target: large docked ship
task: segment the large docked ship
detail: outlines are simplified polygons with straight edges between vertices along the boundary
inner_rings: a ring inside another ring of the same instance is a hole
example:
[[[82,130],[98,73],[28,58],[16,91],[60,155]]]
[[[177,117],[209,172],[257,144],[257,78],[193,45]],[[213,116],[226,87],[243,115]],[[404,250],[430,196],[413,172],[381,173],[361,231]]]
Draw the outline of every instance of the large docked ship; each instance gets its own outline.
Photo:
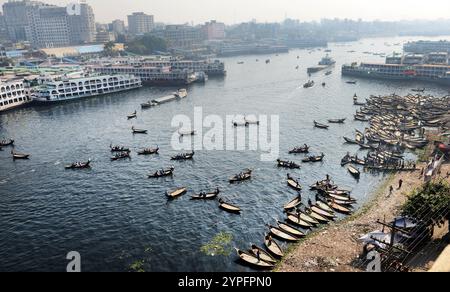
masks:
[[[307,73],[309,74],[318,72],[328,68],[335,65],[336,63],[337,62],[328,55],[322,58],[322,59],[318,64],[318,66],[311,67],[307,68]]]
[[[96,75],[98,74],[89,75],[81,72],[69,77],[65,76],[61,77],[41,77],[37,80],[39,84],[34,90],[32,94],[33,102],[40,103],[51,103],[101,95],[130,90],[142,87],[142,83],[140,78],[130,75]]]
[[[373,63],[362,63],[358,65],[357,63],[342,66],[342,75],[357,77],[377,79],[402,80],[433,82],[446,85],[450,85],[450,67],[446,58],[442,59],[442,56],[438,54],[433,54],[425,56],[416,54],[399,57],[387,57],[385,64]]]
[[[202,72],[206,74],[210,77],[217,76],[222,76],[226,75],[226,72],[224,63],[218,60],[213,61],[208,59],[198,60],[187,60],[170,57],[160,56],[146,56],[144,57],[120,57],[116,58],[100,59],[93,62],[97,65],[123,65],[143,67],[170,67],[175,70],[190,70],[194,72]]]
[[[0,81],[0,89],[1,93],[0,98],[0,112],[19,107],[31,101],[27,94],[27,90],[22,80],[17,80],[15,81]]]
[[[188,85],[198,80],[199,76],[192,70],[184,70],[174,69],[169,66],[163,66],[159,67],[138,65],[133,66],[131,65],[95,65],[91,67],[94,71],[103,74],[131,74],[141,79],[145,85],[166,86],[181,86]]]

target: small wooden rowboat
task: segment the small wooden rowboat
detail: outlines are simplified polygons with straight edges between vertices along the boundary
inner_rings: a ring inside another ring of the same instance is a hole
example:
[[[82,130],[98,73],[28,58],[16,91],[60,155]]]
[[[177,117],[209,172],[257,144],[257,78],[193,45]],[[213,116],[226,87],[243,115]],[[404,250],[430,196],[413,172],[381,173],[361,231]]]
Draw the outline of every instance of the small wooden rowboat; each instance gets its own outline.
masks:
[[[321,123],[317,123],[319,122],[314,121],[314,125],[316,128],[327,129],[329,128],[329,126]]]
[[[286,210],[290,210],[295,208],[301,204],[302,203],[300,194],[299,196],[294,199],[290,202],[284,206],[285,211]]]
[[[132,158],[131,157],[129,152],[119,152],[121,153],[117,153],[113,158],[112,156],[111,161],[115,161],[128,158]]]
[[[187,188],[183,187],[176,190],[172,191],[170,191],[166,192],[166,196],[170,199],[174,199],[183,195],[187,192]]]
[[[271,226],[269,226],[269,229],[272,235],[282,240],[292,242],[296,242],[300,239],[288,233],[277,227]]]
[[[311,210],[316,213],[327,218],[334,219],[336,216],[332,213],[328,212],[324,210],[323,210],[316,205],[312,205],[314,206],[311,206]]]
[[[65,166],[65,169],[83,169],[90,168],[90,164],[91,160],[86,161],[88,162],[79,162],[73,163],[69,165]]]
[[[279,257],[280,258],[284,256],[284,253],[282,249],[278,244],[278,243],[274,241],[270,235],[266,235],[265,240],[265,245],[270,252],[277,257]]]
[[[238,255],[241,260],[250,265],[262,269],[271,269],[275,267],[274,263],[269,263],[256,256],[252,254],[248,253],[245,252],[236,248],[236,251]]]
[[[300,217],[300,219],[308,223],[313,225],[317,225],[319,224],[318,220],[313,217],[310,215],[306,213],[301,211],[302,210],[298,210],[296,216],[299,217]]]
[[[218,196],[220,192],[219,188],[216,189],[216,190],[209,192],[201,192],[198,194],[193,195],[191,198],[193,200],[210,200],[214,199]]]
[[[178,133],[180,137],[187,136],[193,136],[197,133],[196,132],[195,130],[191,130],[189,131],[178,131]]]
[[[127,119],[130,119],[128,120],[132,119],[137,118],[137,113],[135,110],[135,112],[127,116]]]
[[[348,171],[349,171],[351,175],[357,179],[359,179],[361,174],[359,170],[355,167],[351,165],[348,166]]]
[[[232,213],[239,214],[241,211],[242,210],[238,207],[229,203],[224,202],[222,199],[219,199],[219,207],[224,210],[230,213]]]
[[[277,221],[279,222],[277,222],[279,228],[285,232],[289,233],[298,238],[304,237],[305,235],[305,233],[293,227],[286,223]]]
[[[289,154],[298,154],[309,153],[309,151],[310,147],[306,145],[305,145],[301,147],[296,147],[289,151]]]
[[[295,190],[300,191],[302,190],[302,186],[300,185],[298,181],[291,177],[289,173],[287,176],[287,182],[288,186]]]
[[[352,213],[352,210],[344,206],[338,204],[332,201],[329,204],[331,208],[332,208],[336,211],[343,214],[347,214],[347,215]]]
[[[259,253],[259,259],[268,263],[273,263],[274,265],[277,261],[276,259],[263,249],[255,245],[252,245],[250,251],[249,249],[249,253],[255,256]]]
[[[165,169],[157,171],[155,173],[148,175],[148,178],[159,178],[171,176],[173,175],[175,168],[173,167],[168,168],[170,169]]]
[[[29,159],[30,155],[28,154],[17,153],[11,150],[11,154],[14,160],[25,160]]]
[[[114,146],[110,145],[111,152],[131,152],[130,149],[123,146]]]
[[[158,154],[159,150],[159,147],[155,148],[146,148],[141,151],[138,152],[138,155],[151,155]]]
[[[190,153],[185,153],[179,154],[175,156],[171,157],[171,160],[178,161],[188,160],[192,160],[195,154],[195,152],[193,151]]]
[[[149,132],[146,130],[140,129],[136,129],[133,125],[132,130],[133,134],[146,134]]]
[[[332,220],[331,219],[321,215],[315,212],[314,212],[309,208],[305,208],[305,213],[306,211],[308,215],[316,220],[321,223],[327,223]]]
[[[278,166],[279,167],[293,169],[299,169],[300,167],[299,165],[291,161],[284,161],[279,159],[277,160]]]
[[[323,159],[325,156],[323,153],[319,156],[309,156],[302,160],[303,163],[314,163],[323,161]]]
[[[252,175],[252,170],[246,170],[242,172],[241,173],[234,176],[229,179],[230,184],[231,183],[235,183],[245,181],[251,179]]]
[[[341,124],[345,123],[346,119],[346,118],[342,119],[330,119],[329,118],[328,123]]]
[[[320,200],[317,200],[316,203],[317,206],[321,209],[332,214],[334,213],[333,209],[326,203]]]
[[[8,142],[8,140],[4,140],[0,141],[0,147],[5,147],[14,145],[14,143],[15,141],[11,139],[10,138]]]
[[[314,226],[310,223],[300,218],[301,216],[297,214],[293,213],[288,213],[287,217],[288,221],[294,224],[303,228],[310,228]]]

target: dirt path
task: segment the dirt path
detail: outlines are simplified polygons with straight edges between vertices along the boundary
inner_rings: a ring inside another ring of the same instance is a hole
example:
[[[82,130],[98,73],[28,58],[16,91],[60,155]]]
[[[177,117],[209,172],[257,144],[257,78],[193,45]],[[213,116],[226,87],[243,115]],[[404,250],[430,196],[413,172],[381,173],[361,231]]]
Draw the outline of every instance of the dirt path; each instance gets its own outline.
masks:
[[[338,272],[361,271],[352,264],[362,252],[363,245],[356,240],[365,234],[383,228],[378,224],[376,224],[377,220],[392,220],[406,200],[406,195],[421,185],[424,181],[419,178],[420,171],[412,173],[398,173],[386,181],[374,195],[374,199],[353,216],[343,221],[330,225],[323,229],[313,234],[293,248],[281,263],[277,271],[284,272]],[[450,165],[443,165],[442,174],[450,173]],[[401,190],[397,190],[398,182],[401,178],[404,182],[403,186]],[[389,196],[389,188],[392,184],[395,190],[393,194]],[[425,165],[418,165],[418,169],[424,167]]]

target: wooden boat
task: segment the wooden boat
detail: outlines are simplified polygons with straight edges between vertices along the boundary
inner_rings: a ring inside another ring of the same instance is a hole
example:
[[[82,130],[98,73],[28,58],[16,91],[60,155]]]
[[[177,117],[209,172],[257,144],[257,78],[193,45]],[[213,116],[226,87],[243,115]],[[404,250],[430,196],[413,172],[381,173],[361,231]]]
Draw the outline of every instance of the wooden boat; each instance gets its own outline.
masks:
[[[272,263],[274,264],[278,261],[267,252],[263,249],[255,245],[252,245],[250,250],[249,251],[250,254],[257,256],[258,252],[259,254],[259,259],[268,263]]]
[[[230,178],[229,181],[231,183],[235,183],[245,181],[251,179],[252,175],[252,171],[250,170],[245,170],[245,171],[240,173],[240,174],[235,175],[235,176]]]
[[[278,221],[277,223],[279,228],[285,232],[286,232],[293,235],[297,237],[303,237],[306,235],[303,232],[285,223],[281,222]]]
[[[309,151],[310,147],[306,145],[305,145],[301,147],[296,147],[289,151],[289,154],[298,154],[309,153]]]
[[[321,123],[317,123],[319,122],[314,121],[314,125],[316,128],[327,129],[329,128],[329,126]]]
[[[274,241],[270,235],[266,235],[265,240],[265,245],[268,250],[274,255],[277,257],[282,258],[284,255],[284,253],[282,249],[278,244],[276,241]]]
[[[155,148],[146,148],[141,151],[138,151],[138,155],[151,155],[158,154],[159,151],[159,147]]]
[[[328,122],[330,123],[341,124],[345,123],[346,119],[346,118],[342,119],[329,119]]]
[[[346,143],[351,144],[359,144],[359,142],[355,140],[345,137],[343,137]]]
[[[319,156],[312,156],[306,157],[306,158],[302,160],[302,162],[307,163],[311,163],[320,162],[324,160],[322,159],[326,156],[323,153]]]
[[[12,150],[11,149],[11,154],[14,160],[28,160],[30,156],[29,154],[25,154],[17,153]]]
[[[426,89],[424,88],[415,88],[417,89],[413,89],[410,91],[422,93],[425,92]]]
[[[270,269],[274,268],[274,264],[273,263],[269,263],[261,259],[258,259],[258,257],[254,255],[247,253],[238,249],[235,249],[237,253],[241,260],[250,265],[259,268],[266,269]]]
[[[316,204],[320,209],[321,209],[331,214],[335,213],[334,212],[332,208],[326,203],[324,201],[318,200],[317,199]]]
[[[300,218],[299,219],[300,215],[293,213],[288,213],[287,216],[288,221],[303,228],[310,228],[314,226],[311,223],[307,222]]]
[[[135,112],[127,116],[127,117],[129,120],[132,119],[137,118],[137,113],[135,110]]]
[[[166,196],[170,199],[174,199],[183,195],[187,192],[187,188],[183,187],[176,190],[172,191],[170,191],[166,192]]]
[[[332,71],[328,71],[324,74],[327,76],[331,75],[332,73]]]
[[[349,171],[351,175],[357,179],[359,179],[361,174],[359,170],[355,167],[351,165],[348,166],[348,171]]]
[[[190,131],[186,131],[184,132],[178,131],[178,133],[181,137],[186,136],[194,136],[196,133],[196,131],[194,130]]]
[[[314,212],[318,214],[327,218],[334,219],[336,216],[332,213],[326,211],[320,208],[316,205],[312,205],[310,209]]]
[[[293,169],[299,169],[300,167],[299,165],[291,161],[285,161],[278,159],[277,158],[278,167]]]
[[[146,130],[133,128],[135,127],[133,125],[132,130],[133,134],[147,134],[148,131]]]
[[[224,210],[231,213],[235,213],[239,214],[241,211],[241,209],[240,208],[236,206],[225,202],[221,199],[219,199],[219,207]]]
[[[187,153],[179,154],[175,156],[172,157],[171,160],[178,161],[188,160],[192,160],[195,154],[195,153],[193,150],[191,153]]]
[[[220,192],[219,188],[218,188],[215,190],[207,193],[205,192],[201,192],[198,194],[192,196],[191,199],[194,200],[210,200],[214,199],[218,196]]]
[[[357,81],[346,81],[347,85],[348,84],[354,85],[357,84]]]
[[[363,122],[369,122],[369,118],[368,120],[365,116],[359,115],[355,115],[354,118],[355,120]]]
[[[15,141],[13,139],[9,139],[9,142],[8,140],[4,140],[0,141],[0,147],[2,147],[13,146]]]
[[[332,201],[329,204],[331,208],[332,208],[336,211],[343,214],[350,214],[353,212],[350,209],[344,206],[338,204]]]
[[[288,233],[277,227],[271,226],[269,226],[269,229],[272,235],[282,240],[292,242],[296,242],[300,239]]]
[[[349,197],[351,196],[345,195],[338,195],[331,192],[332,193],[328,193],[327,196],[333,199],[345,202],[354,203],[356,202],[356,199]]]
[[[319,222],[322,223],[329,223],[332,219],[321,215],[317,213],[312,211],[310,208],[305,208],[305,211],[307,215],[313,218]]]
[[[158,178],[172,176],[174,172],[175,168],[174,167],[170,167],[172,168],[160,170],[155,172],[155,173],[148,175],[148,178]]]
[[[260,121],[258,120],[247,119],[247,117],[244,117],[244,119],[247,125],[260,125]]]
[[[297,197],[284,206],[285,211],[286,210],[290,210],[295,208],[301,204],[302,203],[301,198],[301,196],[299,196]]]
[[[302,190],[302,187],[299,182],[290,176],[290,174],[288,174],[287,177],[287,182],[288,186],[295,190],[300,191]]]
[[[128,152],[119,152],[121,153],[117,153],[113,158],[112,156],[111,161],[116,161],[122,159],[131,158],[130,153]]]
[[[110,145],[111,152],[131,152],[130,149],[122,146],[114,146]]]
[[[325,87],[326,85],[326,83],[324,81],[322,84],[322,87]]]
[[[355,106],[366,106],[367,104],[363,102],[358,102],[356,98],[353,103]]]
[[[90,164],[91,160],[87,160],[89,161],[82,163],[84,162],[79,162],[73,163],[70,165],[65,166],[65,169],[83,169],[90,168]]]
[[[296,215],[302,220],[310,224],[314,225],[318,225],[320,223],[317,220],[305,212],[300,211],[302,210],[297,210],[297,214],[294,215]]]

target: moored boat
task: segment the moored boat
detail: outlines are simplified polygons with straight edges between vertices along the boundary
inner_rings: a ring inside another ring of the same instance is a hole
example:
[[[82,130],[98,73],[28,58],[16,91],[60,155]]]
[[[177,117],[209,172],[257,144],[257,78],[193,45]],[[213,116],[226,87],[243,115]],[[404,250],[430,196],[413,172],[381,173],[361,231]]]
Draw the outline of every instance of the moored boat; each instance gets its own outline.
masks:
[[[195,154],[195,152],[193,151],[190,153],[185,153],[179,154],[175,156],[171,157],[171,160],[178,161],[188,160],[192,160]]]
[[[148,131],[146,130],[140,129],[136,129],[133,125],[132,130],[133,134],[147,134]]]
[[[247,169],[247,170],[244,171],[230,178],[229,181],[231,183],[235,183],[245,181],[251,179],[252,175],[252,170]]]
[[[351,175],[357,179],[359,179],[361,174],[359,170],[355,167],[351,165],[348,166],[348,171],[349,171]]]
[[[151,155],[158,154],[159,150],[159,147],[155,147],[157,148],[146,148],[140,151],[138,151],[138,155]]]
[[[250,250],[249,251],[250,254],[257,256],[257,258],[266,262],[275,264],[277,261],[275,258],[263,249],[255,245],[252,245]]]
[[[292,242],[296,242],[300,239],[288,233],[277,227],[271,226],[269,226],[269,229],[272,235],[282,240]]]
[[[300,167],[299,165],[294,162],[290,161],[285,161],[278,159],[277,158],[278,167],[293,169],[299,169]]]
[[[300,194],[299,196],[294,199],[284,206],[285,211],[286,210],[290,210],[295,208],[301,204],[302,203]]]
[[[0,147],[2,147],[13,146],[15,141],[12,139],[8,139],[10,140],[4,140],[0,141]]]
[[[267,262],[263,260],[257,256],[247,253],[238,249],[235,249],[237,253],[241,260],[250,265],[253,266],[264,269],[270,269],[274,268],[274,264],[272,263]]]
[[[280,258],[284,256],[284,253],[282,249],[278,244],[278,243],[274,241],[272,237],[270,235],[266,235],[265,240],[265,245],[270,252],[274,255]]]
[[[279,228],[285,232],[286,232],[293,235],[298,238],[306,236],[305,235],[305,233],[285,223],[281,222],[278,221],[277,223]]]
[[[314,121],[314,125],[316,128],[327,129],[329,128],[329,126],[325,124],[320,123],[316,121]]]
[[[288,186],[294,189],[294,190],[301,191],[302,189],[302,187],[299,182],[290,176],[290,174],[288,174],[287,177],[287,182]]]
[[[12,150],[11,149],[11,154],[14,160],[28,160],[30,156],[31,155],[27,154],[17,153]]]

